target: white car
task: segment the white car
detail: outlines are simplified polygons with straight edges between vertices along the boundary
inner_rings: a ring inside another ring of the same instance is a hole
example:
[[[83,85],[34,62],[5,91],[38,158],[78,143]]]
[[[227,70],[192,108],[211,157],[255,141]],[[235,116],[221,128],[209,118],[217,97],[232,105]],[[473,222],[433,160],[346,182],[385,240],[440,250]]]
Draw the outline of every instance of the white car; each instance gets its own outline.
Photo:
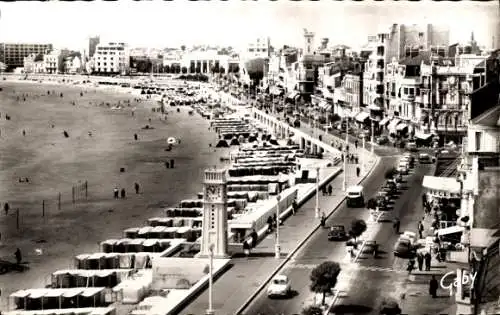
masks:
[[[416,233],[409,231],[405,231],[400,237],[400,239],[405,239],[409,240],[411,244],[415,244],[417,242],[417,238]]]
[[[267,290],[267,295],[269,298],[276,297],[287,297],[290,295],[291,291],[291,287],[290,282],[287,276],[283,275],[276,275],[272,280]]]

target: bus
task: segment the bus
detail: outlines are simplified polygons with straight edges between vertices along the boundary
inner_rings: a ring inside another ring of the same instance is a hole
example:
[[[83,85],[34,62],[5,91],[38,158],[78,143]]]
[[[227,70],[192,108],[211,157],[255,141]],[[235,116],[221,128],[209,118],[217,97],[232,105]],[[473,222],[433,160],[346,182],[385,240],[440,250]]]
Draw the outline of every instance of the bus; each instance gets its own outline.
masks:
[[[347,207],[350,208],[360,208],[364,207],[365,203],[364,197],[363,188],[362,186],[356,185],[357,186],[352,186],[347,189],[346,199]]]

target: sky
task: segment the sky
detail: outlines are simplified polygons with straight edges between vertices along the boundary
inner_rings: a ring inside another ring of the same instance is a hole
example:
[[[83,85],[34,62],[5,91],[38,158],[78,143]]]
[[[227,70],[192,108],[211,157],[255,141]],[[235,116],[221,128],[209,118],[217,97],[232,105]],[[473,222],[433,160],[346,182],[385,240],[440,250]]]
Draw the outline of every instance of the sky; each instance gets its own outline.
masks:
[[[472,31],[480,45],[491,47],[493,33],[499,22],[499,1],[476,3],[466,1],[438,3],[427,0],[419,2],[373,2],[369,0],[358,2],[348,1],[340,2],[324,0],[317,2],[296,2],[281,0],[274,2],[262,0],[258,1],[231,0],[227,1],[197,1],[175,0],[170,2],[121,0],[116,2],[95,1],[91,2],[0,2],[0,42],[44,42],[51,43],[60,48],[82,49],[87,45],[89,36],[100,35],[102,41],[125,41],[132,47],[178,47],[182,45],[191,46],[197,44],[224,45],[239,48],[258,37],[270,37],[272,46],[280,47],[285,44],[300,45],[304,28],[316,33],[316,38],[329,37],[332,44],[345,44],[352,47],[360,47],[367,42],[367,35],[374,35],[378,30],[387,29],[393,23],[415,24],[430,23],[450,26],[450,42],[463,42],[469,39]]]

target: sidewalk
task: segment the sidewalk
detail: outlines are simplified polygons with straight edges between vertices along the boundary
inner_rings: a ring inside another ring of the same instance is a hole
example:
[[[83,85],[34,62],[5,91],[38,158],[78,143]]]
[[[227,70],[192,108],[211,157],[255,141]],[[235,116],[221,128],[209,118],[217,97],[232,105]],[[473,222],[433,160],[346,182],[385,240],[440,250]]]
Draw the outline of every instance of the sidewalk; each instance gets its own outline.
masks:
[[[282,253],[282,259],[274,259],[275,234],[267,235],[253,250],[249,258],[232,258],[232,267],[213,283],[213,306],[217,314],[236,314],[237,310],[264,284],[278,267],[286,258],[304,239],[308,237],[319,224],[319,220],[315,216],[315,198],[313,197],[300,207],[296,214],[289,217],[280,228],[280,242]],[[330,196],[319,196],[319,207],[328,217],[333,211],[344,199],[345,194],[342,189],[344,175],[340,174],[331,183],[334,193]],[[366,154],[365,171],[356,177],[356,164],[347,164],[346,177],[347,186],[354,185],[360,182],[376,162],[376,156]],[[208,306],[208,292],[206,290],[184,309],[180,314],[203,314]],[[320,173],[323,177],[326,170],[321,170]]]

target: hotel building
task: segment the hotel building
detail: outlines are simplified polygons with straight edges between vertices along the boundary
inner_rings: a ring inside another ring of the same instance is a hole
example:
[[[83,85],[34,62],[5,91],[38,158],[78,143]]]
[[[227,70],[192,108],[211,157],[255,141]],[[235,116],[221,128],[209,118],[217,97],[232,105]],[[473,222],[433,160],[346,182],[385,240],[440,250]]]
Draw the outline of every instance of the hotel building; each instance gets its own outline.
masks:
[[[7,69],[12,69],[18,67],[23,67],[24,62],[24,58],[32,54],[44,54],[48,51],[50,51],[54,48],[52,44],[27,43],[0,43],[0,62],[2,62],[6,65]]]
[[[128,46],[124,43],[117,43],[111,42],[109,43],[101,43],[96,46],[96,51],[93,57],[93,67],[92,72],[100,74],[127,74],[129,70],[130,60],[129,51]]]

